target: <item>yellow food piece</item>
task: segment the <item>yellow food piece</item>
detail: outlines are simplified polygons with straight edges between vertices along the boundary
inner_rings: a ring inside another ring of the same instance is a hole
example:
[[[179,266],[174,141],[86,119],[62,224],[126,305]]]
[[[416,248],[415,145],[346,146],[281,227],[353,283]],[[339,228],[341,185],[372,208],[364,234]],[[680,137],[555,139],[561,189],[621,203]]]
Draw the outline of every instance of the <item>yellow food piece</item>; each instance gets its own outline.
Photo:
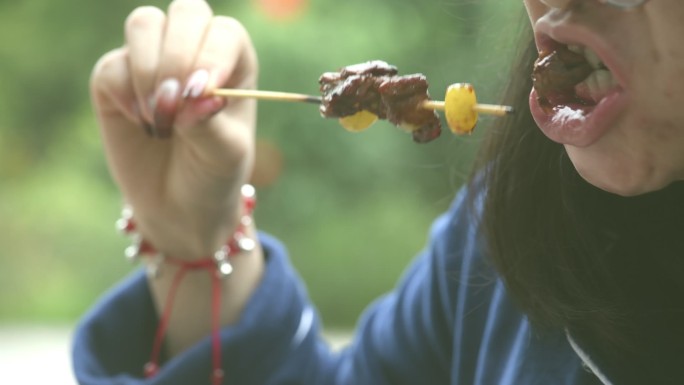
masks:
[[[371,126],[374,122],[378,120],[378,116],[366,110],[362,110],[353,115],[347,116],[339,119],[340,124],[347,130],[351,132],[359,132],[364,130]]]
[[[445,115],[448,125],[453,133],[458,134],[470,134],[474,129],[478,119],[478,113],[474,110],[477,103],[474,87],[470,84],[464,83],[457,83],[448,87],[445,97]]]

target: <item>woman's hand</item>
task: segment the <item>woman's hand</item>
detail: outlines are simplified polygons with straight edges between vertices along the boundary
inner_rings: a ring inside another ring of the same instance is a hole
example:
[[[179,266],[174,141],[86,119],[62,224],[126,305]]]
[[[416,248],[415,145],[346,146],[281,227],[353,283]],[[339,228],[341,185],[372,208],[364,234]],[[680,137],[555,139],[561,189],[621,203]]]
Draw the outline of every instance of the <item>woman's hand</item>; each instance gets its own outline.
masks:
[[[174,0],[166,13],[154,7],[140,7],[133,11],[125,22],[125,45],[104,55],[95,66],[91,81],[92,98],[101,129],[110,169],[127,203],[133,206],[137,225],[144,237],[165,254],[180,258],[196,258],[210,255],[219,248],[236,227],[241,208],[239,188],[250,176],[254,155],[255,102],[251,100],[231,100],[228,104],[222,98],[207,96],[205,91],[220,87],[255,88],[257,75],[257,59],[248,35],[240,24],[233,19],[214,15],[204,0]]]

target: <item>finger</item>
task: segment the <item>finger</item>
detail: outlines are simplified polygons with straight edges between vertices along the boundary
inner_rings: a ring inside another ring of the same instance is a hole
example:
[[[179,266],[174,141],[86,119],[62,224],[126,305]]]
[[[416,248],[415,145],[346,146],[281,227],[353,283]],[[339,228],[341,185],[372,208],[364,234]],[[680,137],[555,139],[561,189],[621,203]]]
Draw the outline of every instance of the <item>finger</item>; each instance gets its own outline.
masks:
[[[123,115],[131,125],[139,124],[141,120],[141,116],[137,107],[137,102],[131,81],[128,63],[128,56],[126,48],[119,48],[104,55],[96,64],[91,75],[90,81],[91,95],[94,107],[98,116],[105,117],[115,115]]]
[[[258,69],[257,57],[248,33],[239,21],[233,18],[222,16],[218,16],[212,19],[203,44],[202,49],[198,54],[194,64],[195,68],[209,70],[210,74],[208,88],[214,88],[220,87],[251,88],[255,86]]]
[[[206,91],[219,87],[255,88],[256,84],[258,65],[255,51],[247,33],[241,24],[234,19],[226,17],[214,17],[208,30],[201,50],[193,67],[197,70],[186,83],[184,105],[177,117],[175,126],[178,133],[198,157],[202,158],[206,168],[217,175],[222,175],[229,171],[234,173],[235,169],[226,168],[226,164],[241,164],[241,175],[246,175],[253,161],[254,133],[256,110],[256,101],[249,99],[225,99],[207,95]],[[197,73],[206,73],[198,78],[204,78],[204,86],[200,85],[193,93],[193,79]],[[195,97],[197,89],[203,96]]]
[[[161,49],[161,61],[159,67],[158,82],[162,82],[167,78],[185,79],[189,72],[202,45],[202,41],[213,15],[210,6],[203,0],[174,0],[169,7],[168,16],[164,38]]]
[[[159,67],[157,78],[157,89],[152,103],[153,115],[153,123],[159,137],[168,139],[171,135],[176,115],[181,103],[180,92],[180,80],[186,77],[199,49],[208,24],[212,16],[211,10],[206,2],[202,0],[175,0],[169,7],[167,20],[161,48]]]
[[[125,34],[132,81],[138,103],[138,107],[146,123],[153,123],[152,100],[156,87],[161,47],[166,21],[166,17],[160,9],[149,6],[136,8],[128,17],[125,24]]]
[[[255,88],[258,68],[256,53],[245,29],[239,22],[232,18],[219,16],[213,19],[208,30],[201,50],[198,54],[194,66],[195,70],[191,75],[186,83],[183,94],[186,99],[186,104],[178,121],[178,128],[191,127],[200,121],[207,121],[210,116],[220,111],[225,106],[225,99],[205,96],[207,91],[220,87]],[[237,118],[247,121],[249,126],[253,126],[252,118],[254,110],[253,101],[243,100],[231,100],[227,110]]]
[[[100,126],[107,136],[109,131],[116,131],[130,139],[131,135],[142,137],[145,130],[145,124],[139,110],[128,63],[128,49],[120,48],[106,54],[95,65],[90,81],[91,95],[95,111],[100,122]]]
[[[102,57],[95,66],[92,74],[90,83],[92,100],[112,173],[126,195],[130,193],[127,189],[133,186],[124,181],[133,174],[145,172],[146,163],[158,165],[160,161],[148,162],[147,160],[163,152],[155,151],[155,147],[164,145],[165,143],[150,140],[150,136],[144,132],[142,118],[137,109],[137,102],[128,63],[128,51],[125,47],[110,52]],[[141,153],[146,160],[141,162]]]
[[[229,61],[232,65],[232,69],[217,73],[215,80],[216,87],[239,88],[251,89],[256,88],[259,68],[257,54],[247,31],[237,20],[226,17],[217,19],[217,25],[224,25],[227,30],[231,31],[236,38],[235,47],[228,52],[240,52],[235,56],[233,56],[238,59]],[[226,113],[239,118],[245,122],[253,129],[255,128],[256,106],[256,101],[252,99],[229,99],[225,109]],[[218,40],[214,44],[219,44]]]

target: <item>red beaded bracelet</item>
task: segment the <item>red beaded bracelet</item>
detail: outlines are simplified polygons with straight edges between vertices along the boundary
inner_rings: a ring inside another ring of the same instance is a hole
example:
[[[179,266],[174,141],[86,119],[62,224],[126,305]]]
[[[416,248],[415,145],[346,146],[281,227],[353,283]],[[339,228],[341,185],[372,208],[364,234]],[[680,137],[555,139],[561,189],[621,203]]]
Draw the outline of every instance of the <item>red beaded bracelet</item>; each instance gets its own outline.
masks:
[[[210,377],[212,385],[219,385],[223,382],[224,372],[221,367],[220,325],[221,281],[232,273],[233,267],[228,259],[244,252],[255,250],[256,242],[245,234],[245,228],[253,222],[251,215],[256,205],[256,196],[254,187],[250,185],[244,185],[241,190],[244,207],[244,212],[237,229],[222,248],[217,251],[211,256],[196,260],[188,261],[169,257],[158,251],[138,233],[133,216],[133,210],[129,205],[122,210],[121,218],[116,222],[116,226],[119,231],[131,237],[132,243],[125,251],[126,258],[131,261],[136,261],[145,257],[150,258],[147,267],[148,276],[155,277],[159,275],[161,267],[164,263],[174,265],[179,267],[173,279],[164,309],[156,331],[150,360],[144,366],[143,370],[146,378],[154,377],[159,369],[159,360],[164,336],[171,316],[175,295],[183,278],[188,271],[203,269],[209,271],[212,281],[212,351],[213,371]]]

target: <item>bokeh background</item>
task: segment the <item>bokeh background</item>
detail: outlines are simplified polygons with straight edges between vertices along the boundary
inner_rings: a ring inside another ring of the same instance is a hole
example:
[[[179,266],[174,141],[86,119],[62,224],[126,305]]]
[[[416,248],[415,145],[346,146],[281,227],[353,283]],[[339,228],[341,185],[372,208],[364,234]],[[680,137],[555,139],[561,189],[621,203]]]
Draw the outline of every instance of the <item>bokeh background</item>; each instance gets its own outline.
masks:
[[[122,22],[133,8],[146,3],[166,8],[168,1],[0,1],[0,324],[49,324],[72,325],[101,294],[135,268],[122,258],[127,241],[113,230],[122,202],[109,176],[88,94],[88,75],[99,56],[122,43]],[[430,144],[419,145],[386,122],[380,122],[364,133],[352,134],[343,130],[336,121],[321,119],[315,106],[261,101],[259,108],[259,172],[255,179],[261,200],[255,214],[259,227],[286,242],[294,262],[306,282],[328,328],[352,328],[360,312],[369,302],[392,287],[406,265],[423,247],[431,220],[446,209],[467,175],[474,152],[491,118],[483,118],[474,136],[454,137],[447,132]],[[516,32],[521,21],[521,1],[488,0],[210,0],[217,13],[232,15],[242,21],[250,32],[261,61],[261,89],[317,94],[319,74],[350,64],[379,58],[397,66],[402,74],[421,72],[428,76],[432,96],[440,99],[449,83],[473,82],[481,101],[495,103],[506,80]]]

